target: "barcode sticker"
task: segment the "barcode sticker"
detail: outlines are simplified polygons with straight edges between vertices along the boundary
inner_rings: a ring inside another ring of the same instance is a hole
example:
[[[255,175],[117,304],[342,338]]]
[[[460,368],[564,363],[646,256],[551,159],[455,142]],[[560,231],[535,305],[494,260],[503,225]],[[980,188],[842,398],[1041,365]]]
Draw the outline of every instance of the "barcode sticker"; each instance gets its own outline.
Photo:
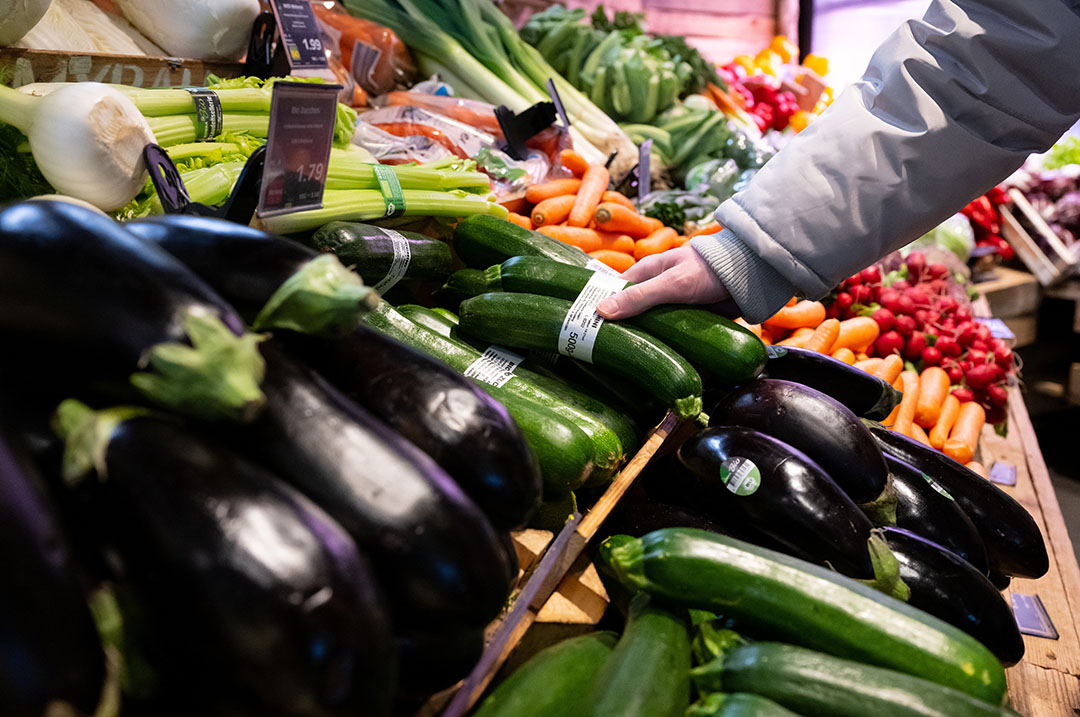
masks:
[[[596,272],[591,277],[571,306],[564,320],[559,337],[558,352],[562,355],[592,363],[592,354],[597,334],[604,321],[595,310],[600,301],[621,291],[629,283],[618,277]]]
[[[395,286],[405,275],[411,261],[411,250],[408,240],[401,234],[393,230],[383,228],[383,233],[391,239],[394,253],[391,265],[387,273],[373,288],[381,296]]]
[[[503,387],[514,375],[515,369],[525,358],[506,349],[495,346],[489,346],[482,355],[469,365],[464,374],[465,376],[495,387]]]
[[[597,259],[591,257],[584,267],[592,271],[612,276],[619,276],[619,272]]]

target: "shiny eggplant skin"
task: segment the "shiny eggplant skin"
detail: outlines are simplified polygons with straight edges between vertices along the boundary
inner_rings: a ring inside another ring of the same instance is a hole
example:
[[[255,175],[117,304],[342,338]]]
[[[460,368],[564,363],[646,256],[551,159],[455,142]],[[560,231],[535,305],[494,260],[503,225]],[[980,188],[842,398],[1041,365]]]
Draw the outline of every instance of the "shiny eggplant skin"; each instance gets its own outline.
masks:
[[[6,431],[0,433],[0,570],[4,577],[0,584],[0,704],[0,713],[8,717],[41,717],[50,703],[67,704],[81,713],[90,714],[96,709],[105,677],[105,660],[68,545],[33,464],[22,449]]]
[[[419,630],[407,631],[397,637],[400,660],[399,694],[413,698],[424,698],[451,686],[468,676],[482,655],[484,647],[484,628],[445,627],[437,630]]]
[[[427,454],[449,474],[485,514],[495,528],[510,529],[525,525],[540,503],[542,481],[536,459],[516,424],[504,407],[446,364],[420,353],[387,336],[362,326],[346,337],[331,341],[293,334],[282,335],[288,346],[338,388]]]
[[[1013,665],[1024,656],[1024,643],[1011,608],[997,588],[981,573],[957,555],[937,544],[902,529],[884,528],[881,535],[900,564],[900,577],[910,589],[909,604],[925,611],[963,630],[984,644],[1004,664]]]
[[[879,420],[886,418],[903,395],[885,381],[820,352],[795,347],[769,346],[767,350],[768,357],[762,377],[791,381],[805,385],[826,394],[841,403],[858,416]]]
[[[866,425],[883,450],[932,477],[952,496],[972,521],[982,538],[991,570],[1005,576],[1014,576],[1035,579],[1045,574],[1049,567],[1049,560],[1044,541],[1037,525],[1029,513],[1017,502],[994,484],[941,453],[914,440],[885,428],[879,424],[867,421]]]
[[[998,589],[1003,591],[1008,589],[1011,583],[1011,578],[991,570],[988,576],[988,578],[993,585]]]
[[[645,502],[638,502],[621,507],[611,518],[612,526],[610,530],[611,534],[626,534],[635,537],[640,537],[655,530],[674,527],[694,528],[722,534],[728,534],[713,519],[701,512],[695,512],[685,507],[665,503]]]
[[[785,551],[818,564],[829,563],[839,572],[850,577],[872,579],[874,574],[867,545],[873,527],[869,520],[824,471],[800,451],[774,438],[750,429],[736,427],[708,428],[688,439],[679,450],[678,458],[695,480],[693,503],[718,515],[733,514],[785,546]],[[758,485],[746,481],[736,493],[739,484],[738,476],[757,467]],[[722,471],[737,476],[728,483],[722,476]]]
[[[287,238],[271,235],[250,227],[221,219],[186,215],[156,215],[128,222],[124,226],[131,233],[162,248],[229,300],[244,319],[250,323],[282,284],[319,254],[315,251]]]
[[[815,463],[857,504],[869,503],[883,494],[887,487],[888,472],[883,456],[858,418],[838,401],[812,388],[789,381],[774,379],[757,379],[738,388],[721,401],[710,415],[710,426],[733,425],[757,430],[786,443],[805,454]]]
[[[268,366],[264,385],[268,403],[263,417],[236,433],[246,452],[306,494],[339,522],[371,560],[394,610],[395,625],[451,623],[482,627],[498,614],[507,596],[508,561],[494,529],[479,509],[429,457],[325,381],[312,370],[288,356],[281,347],[269,340],[262,347]]]
[[[324,511],[260,467],[190,433],[168,419],[142,415],[122,422],[112,431],[105,453],[106,480],[92,480],[102,543],[120,558],[119,582],[141,605],[147,656],[172,697],[189,700],[202,713],[223,705],[265,715],[341,716],[359,714],[388,715],[396,681],[395,649],[388,607],[369,566],[347,534]]]
[[[910,465],[890,455],[885,455],[889,467],[893,486],[897,493],[897,527],[911,532],[923,538],[939,544],[962,558],[985,576],[988,571],[986,551],[981,538],[972,521],[951,496],[940,486],[934,487],[927,476]]]

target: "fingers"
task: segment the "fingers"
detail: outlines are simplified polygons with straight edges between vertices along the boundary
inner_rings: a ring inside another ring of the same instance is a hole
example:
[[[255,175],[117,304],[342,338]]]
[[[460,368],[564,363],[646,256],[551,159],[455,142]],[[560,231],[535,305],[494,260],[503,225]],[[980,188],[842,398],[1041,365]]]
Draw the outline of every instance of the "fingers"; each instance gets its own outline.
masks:
[[[679,250],[671,250],[663,253],[648,256],[639,261],[621,274],[621,278],[633,283],[639,283],[652,278],[673,266],[678,262],[679,256],[675,253]]]
[[[597,311],[604,319],[615,320],[635,316],[648,309],[659,304],[668,303],[677,298],[676,294],[677,284],[671,280],[667,273],[662,272],[652,278],[629,287],[623,291],[600,302],[597,307]]]

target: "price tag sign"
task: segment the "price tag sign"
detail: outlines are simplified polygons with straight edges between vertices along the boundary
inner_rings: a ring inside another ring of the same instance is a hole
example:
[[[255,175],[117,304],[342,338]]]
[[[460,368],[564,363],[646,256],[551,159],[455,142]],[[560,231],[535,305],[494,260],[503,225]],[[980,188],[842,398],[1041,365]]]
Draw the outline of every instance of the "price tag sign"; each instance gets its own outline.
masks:
[[[1039,596],[1012,592],[1011,597],[1013,610],[1020,633],[1055,640],[1059,639],[1059,634]]]
[[[1015,465],[999,461],[994,463],[988,476],[991,481],[1000,485],[1015,486],[1017,482],[1017,470]]]
[[[257,214],[262,217],[321,207],[331,146],[336,122],[337,96],[342,86],[310,83],[276,82],[273,87],[267,149]]]
[[[282,45],[292,71],[301,70],[327,69],[328,65],[321,33],[308,0],[270,0],[280,35]]]
[[[651,191],[651,152],[653,144],[653,139],[646,139],[642,144],[639,151],[639,159],[637,171],[638,179],[638,193],[637,197],[639,206],[647,198]]]

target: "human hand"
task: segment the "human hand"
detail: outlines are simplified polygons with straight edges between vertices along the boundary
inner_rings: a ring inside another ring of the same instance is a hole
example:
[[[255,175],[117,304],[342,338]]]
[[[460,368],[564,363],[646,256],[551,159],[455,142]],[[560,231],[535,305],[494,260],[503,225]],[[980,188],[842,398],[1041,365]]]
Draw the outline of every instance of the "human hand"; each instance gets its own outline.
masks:
[[[723,284],[707,262],[689,244],[681,247],[644,258],[621,275],[623,279],[633,282],[632,286],[600,302],[596,308],[600,316],[610,321],[634,316],[654,306],[661,304],[713,304],[727,299],[730,295]]]

